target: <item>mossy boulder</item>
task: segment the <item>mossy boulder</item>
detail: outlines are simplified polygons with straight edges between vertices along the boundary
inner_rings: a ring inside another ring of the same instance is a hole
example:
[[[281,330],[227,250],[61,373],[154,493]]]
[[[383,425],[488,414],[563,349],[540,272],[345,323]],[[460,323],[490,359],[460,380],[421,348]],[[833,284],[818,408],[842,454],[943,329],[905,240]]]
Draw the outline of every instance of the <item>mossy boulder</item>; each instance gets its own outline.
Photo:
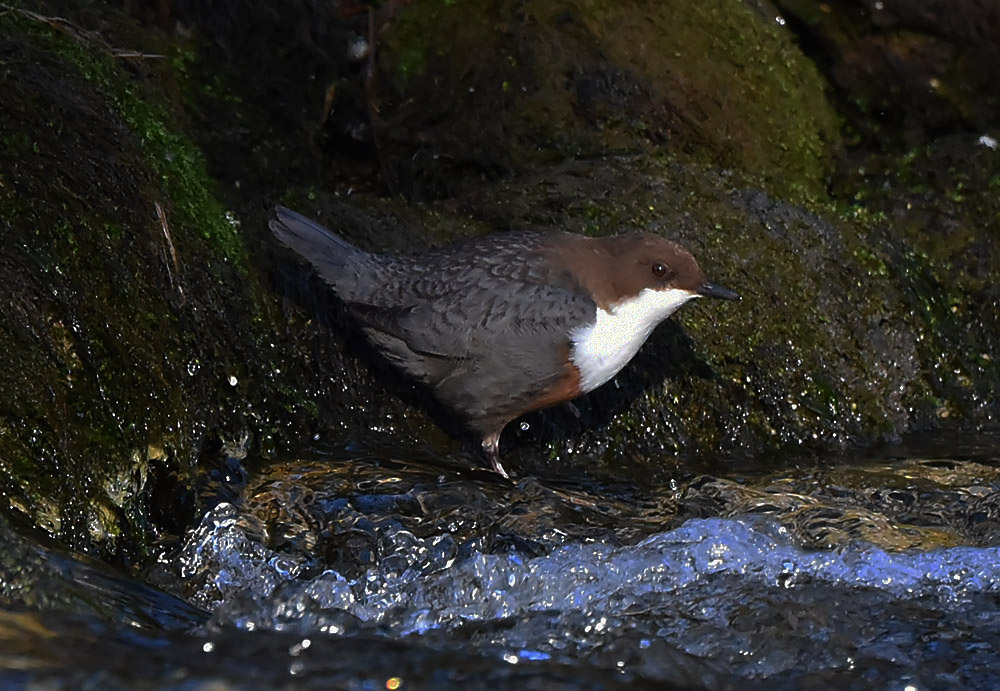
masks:
[[[160,4],[164,17],[138,2],[135,17],[108,6],[55,1],[46,16],[15,10],[0,12],[0,139],[0,346],[8,356],[0,375],[0,482],[7,505],[73,545],[134,561],[149,556],[152,540],[185,527],[212,483],[246,456],[265,458],[282,445],[319,435],[339,446],[439,458],[459,448],[425,414],[427,399],[376,361],[321,283],[276,245],[265,227],[272,204],[281,201],[315,217],[367,249],[400,253],[483,232],[527,227],[604,234],[639,229],[662,233],[688,244],[711,277],[744,295],[740,304],[696,303],[662,328],[617,381],[570,407],[533,415],[506,435],[505,448],[520,471],[547,473],[676,467],[702,455],[738,458],[783,451],[838,449],[940,424],[987,424],[996,417],[997,366],[997,152],[963,133],[884,158],[879,166],[840,166],[839,115],[826,99],[823,79],[780,24],[742,4],[637,3],[621,9],[600,3],[386,3],[347,17],[320,1],[298,0],[276,14],[266,4]],[[360,37],[369,51],[360,64],[349,52]]]
[[[739,303],[703,301],[687,306],[657,331],[636,358],[613,382],[567,407],[528,416],[523,426],[509,426],[507,452],[538,472],[578,475],[594,468],[598,456],[614,474],[626,466],[638,474],[651,464],[681,469],[697,459],[748,458],[765,453],[810,453],[896,439],[907,432],[958,422],[988,425],[996,416],[998,379],[996,338],[998,291],[985,275],[1000,268],[1000,258],[970,217],[968,232],[954,232],[954,249],[945,252],[933,224],[917,229],[911,217],[890,218],[828,203],[805,209],[754,188],[752,179],[704,165],[642,156],[610,156],[550,166],[543,171],[455,197],[434,207],[492,229],[555,228],[596,235],[632,230],[656,232],[678,240],[691,249],[710,278],[742,294]],[[980,212],[996,213],[994,201]],[[939,247],[939,257],[927,253],[930,246]],[[962,276],[947,277],[961,265]]]
[[[431,0],[410,5],[386,26],[379,39],[375,129],[392,186],[428,197],[448,195],[468,182],[531,169],[559,157],[579,157],[614,151],[666,151],[756,173],[787,194],[816,194],[822,190],[839,140],[839,119],[824,96],[824,84],[815,67],[798,51],[791,33],[747,4],[716,1],[611,3],[588,0],[467,3]]]
[[[0,111],[0,284],[4,365],[0,370],[0,478],[5,506],[27,514],[35,524],[77,546],[128,560],[141,559],[157,534],[182,528],[195,509],[198,466],[211,465],[220,454],[269,453],[284,430],[298,438],[344,422],[359,400],[341,394],[352,378],[346,354],[329,351],[328,338],[305,326],[307,318],[286,317],[276,294],[265,288],[237,218],[224,207],[201,152],[180,126],[183,119],[167,97],[178,86],[168,64],[155,57],[131,61],[67,20],[11,10],[0,15],[0,67],[4,96]],[[391,399],[368,408],[379,419],[390,417],[403,406]],[[371,378],[364,368],[355,366],[358,382]]]

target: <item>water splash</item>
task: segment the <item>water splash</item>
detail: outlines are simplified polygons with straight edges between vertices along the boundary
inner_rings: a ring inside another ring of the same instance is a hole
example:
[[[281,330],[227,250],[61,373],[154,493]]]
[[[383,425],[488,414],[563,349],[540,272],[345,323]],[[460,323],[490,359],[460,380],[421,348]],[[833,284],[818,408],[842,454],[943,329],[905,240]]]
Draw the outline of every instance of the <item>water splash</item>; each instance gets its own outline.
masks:
[[[893,665],[934,655],[944,645],[965,645],[971,650],[989,636],[1000,634],[1000,616],[980,614],[977,626],[968,626],[969,614],[1000,591],[1000,549],[963,547],[916,552],[891,552],[862,543],[833,551],[808,551],[794,544],[786,528],[758,517],[694,519],[631,544],[620,545],[598,540],[549,545],[545,553],[510,546],[490,553],[474,540],[463,545],[446,532],[419,537],[392,519],[365,518],[376,537],[373,565],[346,576],[357,564],[314,564],[266,548],[238,510],[225,503],[216,508],[189,537],[182,559],[184,572],[200,579],[193,600],[214,610],[217,624],[242,628],[341,634],[360,632],[395,638],[418,636],[446,642],[459,640],[513,663],[542,660],[606,660],[600,665],[655,677],[666,675],[665,660],[676,666],[677,654],[724,661],[731,671],[751,677],[852,669],[864,655]],[[936,622],[925,631],[912,631],[913,612],[932,613]],[[957,623],[948,636],[942,636],[940,626],[952,616]]]

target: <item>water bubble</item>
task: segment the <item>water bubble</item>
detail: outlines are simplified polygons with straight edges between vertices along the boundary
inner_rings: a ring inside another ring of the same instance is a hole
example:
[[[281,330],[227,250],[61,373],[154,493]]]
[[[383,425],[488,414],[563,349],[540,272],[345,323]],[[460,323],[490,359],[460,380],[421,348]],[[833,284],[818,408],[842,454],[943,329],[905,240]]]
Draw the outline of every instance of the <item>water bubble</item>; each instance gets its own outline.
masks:
[[[978,138],[977,143],[993,150],[997,150],[1000,145],[997,139],[991,136],[983,134]]]
[[[348,46],[348,56],[351,60],[356,61],[360,60],[367,56],[369,49],[368,43],[366,39],[360,36],[355,36]]]

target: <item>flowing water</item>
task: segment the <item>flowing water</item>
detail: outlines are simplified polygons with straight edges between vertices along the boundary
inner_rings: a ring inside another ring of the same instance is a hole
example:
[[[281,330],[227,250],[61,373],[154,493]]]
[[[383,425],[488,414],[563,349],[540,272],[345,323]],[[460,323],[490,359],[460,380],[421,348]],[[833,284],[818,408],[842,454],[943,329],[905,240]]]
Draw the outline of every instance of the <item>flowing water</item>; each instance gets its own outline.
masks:
[[[0,523],[2,594],[10,604],[0,618],[0,684],[41,688],[508,688],[842,688],[877,689],[1000,688],[1000,437],[928,439],[872,457],[784,462],[773,467],[707,467],[673,478],[502,481],[491,474],[340,449],[314,449],[255,470],[239,501],[221,501],[139,580],[60,549],[10,523]]]

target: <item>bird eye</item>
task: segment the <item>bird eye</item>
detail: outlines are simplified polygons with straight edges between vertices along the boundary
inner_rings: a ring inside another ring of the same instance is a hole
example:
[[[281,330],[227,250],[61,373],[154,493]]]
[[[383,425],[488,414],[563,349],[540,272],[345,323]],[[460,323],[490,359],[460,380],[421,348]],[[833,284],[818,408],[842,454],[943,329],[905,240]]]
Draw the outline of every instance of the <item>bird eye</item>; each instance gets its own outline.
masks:
[[[666,276],[667,272],[667,268],[663,264],[659,263],[654,263],[652,266],[652,271],[653,275],[657,278],[662,278]]]

